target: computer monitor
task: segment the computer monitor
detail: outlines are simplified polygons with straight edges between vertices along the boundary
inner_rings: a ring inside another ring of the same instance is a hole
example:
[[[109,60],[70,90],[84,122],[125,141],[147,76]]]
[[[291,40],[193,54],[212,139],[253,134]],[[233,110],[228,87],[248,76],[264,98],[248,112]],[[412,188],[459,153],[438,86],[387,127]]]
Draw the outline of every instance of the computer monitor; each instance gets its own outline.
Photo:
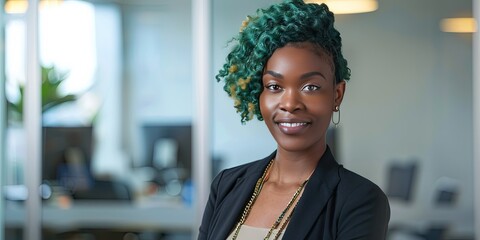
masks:
[[[178,125],[156,125],[152,124],[143,126],[144,154],[146,165],[154,168],[160,171],[169,168],[185,169],[185,178],[191,178],[192,152],[192,127],[190,124]]]
[[[43,129],[42,168],[42,179],[49,181],[59,181],[61,167],[66,164],[66,157],[74,155],[81,158],[81,163],[88,172],[86,174],[91,175],[90,171],[93,146],[93,128],[90,126],[65,127],[61,126],[44,126]]]

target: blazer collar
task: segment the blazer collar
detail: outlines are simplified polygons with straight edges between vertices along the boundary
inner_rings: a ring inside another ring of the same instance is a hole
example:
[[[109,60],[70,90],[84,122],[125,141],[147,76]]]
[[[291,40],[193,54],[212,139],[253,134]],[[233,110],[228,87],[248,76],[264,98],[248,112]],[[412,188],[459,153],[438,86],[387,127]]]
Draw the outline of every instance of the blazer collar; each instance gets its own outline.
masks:
[[[320,160],[313,174],[310,178],[300,199],[296,207],[291,220],[288,224],[286,231],[284,235],[284,239],[307,239],[307,235],[318,217],[331,197],[340,180],[338,172],[340,165],[335,160],[330,150],[327,145],[327,148]]]
[[[330,150],[327,145],[327,148],[305,188],[304,192],[297,205],[295,211],[283,237],[285,239],[305,239],[309,231],[331,196],[340,179],[338,175],[338,169],[340,165],[336,162]],[[263,173],[269,162],[276,155],[275,151],[267,157],[253,164],[246,170],[245,174],[237,179],[231,193],[227,195],[221,205],[221,214],[217,217],[215,225],[216,225],[214,232],[213,239],[226,239],[236,225],[243,211],[245,206],[252,194],[256,183]]]
[[[276,152],[275,151],[267,157],[249,166],[244,175],[236,179],[235,185],[232,189],[232,192],[227,195],[222,204],[222,213],[216,224],[218,227],[218,234],[216,239],[226,239],[236,225],[242,214],[246,204],[253,193],[254,188],[256,183],[263,173],[269,162],[275,156]]]

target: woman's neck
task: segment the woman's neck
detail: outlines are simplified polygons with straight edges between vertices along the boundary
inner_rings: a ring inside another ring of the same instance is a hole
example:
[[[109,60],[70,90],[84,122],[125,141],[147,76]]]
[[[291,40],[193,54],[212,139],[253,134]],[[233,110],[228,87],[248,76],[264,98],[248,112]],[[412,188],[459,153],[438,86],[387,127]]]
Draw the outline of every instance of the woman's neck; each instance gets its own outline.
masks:
[[[315,169],[319,160],[324,153],[326,149],[326,145],[308,151],[295,152],[287,151],[284,149],[278,148],[275,158],[275,162],[273,166],[269,175],[269,181],[278,183],[279,184],[300,184],[307,179],[308,179]]]

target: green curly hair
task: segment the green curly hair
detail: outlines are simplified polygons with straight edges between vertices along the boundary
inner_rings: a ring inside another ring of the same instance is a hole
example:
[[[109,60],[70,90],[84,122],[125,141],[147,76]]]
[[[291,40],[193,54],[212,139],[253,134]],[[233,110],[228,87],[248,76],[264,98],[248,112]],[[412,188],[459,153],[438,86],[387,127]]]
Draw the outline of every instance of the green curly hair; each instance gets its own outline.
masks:
[[[256,116],[259,121],[263,120],[259,106],[259,96],[263,90],[262,77],[263,69],[266,63],[275,50],[289,44],[308,42],[322,50],[332,57],[334,67],[336,83],[350,79],[350,70],[347,66],[347,62],[343,57],[341,49],[342,44],[340,34],[334,27],[334,15],[325,4],[308,4],[300,0],[289,0],[273,5],[265,9],[258,9],[255,16],[250,16],[243,22],[238,35],[233,38],[234,46],[226,58],[226,62],[216,76],[217,82],[224,81],[224,89],[235,101],[234,106],[240,114],[242,124]]]

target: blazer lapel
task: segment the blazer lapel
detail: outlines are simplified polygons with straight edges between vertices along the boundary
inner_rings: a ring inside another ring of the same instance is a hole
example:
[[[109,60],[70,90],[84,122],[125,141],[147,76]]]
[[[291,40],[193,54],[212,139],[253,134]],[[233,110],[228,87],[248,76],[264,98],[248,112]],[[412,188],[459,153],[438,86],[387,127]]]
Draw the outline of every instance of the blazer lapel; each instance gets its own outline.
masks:
[[[225,198],[216,217],[215,229],[212,231],[216,233],[209,239],[226,239],[236,225],[242,214],[245,206],[252,194],[256,183],[262,174],[272,157],[277,152],[273,152],[270,156],[263,159],[256,164],[249,167],[246,171],[243,177],[237,178],[236,183],[232,190]]]
[[[328,147],[317,166],[316,169],[305,187],[305,190],[296,207],[291,220],[288,224],[286,231],[283,238],[286,239],[307,239],[307,235],[331,197],[340,179],[338,173],[339,164],[334,159]]]

